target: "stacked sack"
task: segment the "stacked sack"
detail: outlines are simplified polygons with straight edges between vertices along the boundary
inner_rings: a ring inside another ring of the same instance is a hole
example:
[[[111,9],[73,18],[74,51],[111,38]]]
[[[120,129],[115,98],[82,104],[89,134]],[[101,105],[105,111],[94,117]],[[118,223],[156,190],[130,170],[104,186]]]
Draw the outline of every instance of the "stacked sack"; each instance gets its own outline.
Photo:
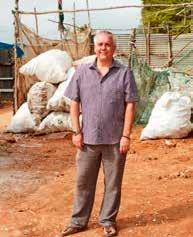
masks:
[[[79,65],[93,62],[97,56],[93,55],[85,57],[73,62],[72,59],[67,52],[56,49],[54,49],[45,52],[34,58],[20,68],[19,72],[25,75],[36,76],[38,80],[30,89],[27,95],[27,102],[23,103],[12,119],[7,129],[7,132],[19,133],[38,132],[39,134],[72,130],[72,126],[69,113],[71,100],[64,96],[64,93],[74,74],[76,69]],[[82,119],[80,115],[80,123]]]
[[[72,61],[71,57],[67,53],[67,52],[56,49],[51,50],[47,51],[34,58],[20,68],[20,73],[27,75],[35,75],[38,80],[29,90],[27,96],[27,100],[18,110],[12,119],[7,129],[8,132],[19,133],[35,132],[44,133],[63,131],[72,129],[72,127],[69,113],[70,105],[70,100],[64,96],[64,92],[72,78],[75,71],[75,69],[72,65]]]

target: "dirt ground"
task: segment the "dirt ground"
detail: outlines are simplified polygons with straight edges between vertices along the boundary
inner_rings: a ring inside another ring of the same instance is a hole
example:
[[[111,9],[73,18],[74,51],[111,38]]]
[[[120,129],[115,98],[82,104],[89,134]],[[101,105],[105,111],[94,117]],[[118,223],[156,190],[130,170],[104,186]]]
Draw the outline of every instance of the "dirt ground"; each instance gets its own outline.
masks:
[[[3,133],[5,125],[9,123],[12,114],[11,107],[0,108],[0,194],[0,237],[57,237],[64,226],[68,223],[71,211],[74,190],[76,171],[74,158],[76,151],[72,145],[70,136],[63,133],[56,133],[42,136],[18,135]],[[139,138],[142,128],[139,126],[133,129],[133,135],[131,143],[131,150],[128,154],[124,176],[122,191],[122,202],[119,214],[117,219],[120,237],[193,237],[193,137],[191,134],[187,139],[158,140],[140,141]],[[99,177],[94,208],[90,220],[88,230],[73,236],[77,237],[96,237],[103,236],[102,228],[97,223],[99,210],[103,192],[103,175],[101,171]]]

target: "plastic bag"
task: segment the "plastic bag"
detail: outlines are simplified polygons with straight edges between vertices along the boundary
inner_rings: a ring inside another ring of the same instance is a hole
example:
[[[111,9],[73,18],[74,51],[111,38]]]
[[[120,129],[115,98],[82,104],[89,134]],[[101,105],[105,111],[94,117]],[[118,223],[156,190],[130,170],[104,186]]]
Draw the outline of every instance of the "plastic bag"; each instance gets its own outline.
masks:
[[[69,113],[59,112],[52,112],[45,118],[44,119],[39,126],[37,130],[38,132],[42,133],[46,133],[59,132],[72,130],[72,126],[70,114]]]
[[[66,74],[67,70],[71,67],[72,63],[72,59],[68,54],[66,51],[62,51],[57,49],[52,49],[41,54],[31,60],[20,68],[19,72],[25,75],[32,75],[30,76],[36,75],[36,76],[40,81],[44,81],[49,82],[54,84],[58,84],[66,79]]]
[[[68,112],[70,111],[70,107],[71,101],[70,99],[64,96],[64,93],[74,74],[75,70],[75,68],[73,67],[69,69],[67,75],[67,80],[63,81],[65,82],[60,83],[57,89],[54,94],[49,100],[47,105],[47,109],[51,111],[64,111]]]
[[[179,138],[186,137],[192,129],[192,125],[190,121],[191,113],[191,100],[189,96],[184,95],[179,92],[166,92],[156,103],[153,109],[147,125],[142,131],[140,139],[143,140],[147,139],[168,138]]]
[[[32,115],[29,110],[27,102],[24,102],[17,111],[16,113],[11,120],[10,124],[8,126],[6,131],[9,132],[18,133],[22,133],[33,132],[35,129],[35,123],[32,117]]]
[[[45,116],[50,112],[47,108],[47,105],[48,101],[56,90],[56,87],[51,84],[47,82],[38,82],[34,84],[30,89],[27,96],[27,101],[29,108],[29,109],[36,124],[38,125]]]

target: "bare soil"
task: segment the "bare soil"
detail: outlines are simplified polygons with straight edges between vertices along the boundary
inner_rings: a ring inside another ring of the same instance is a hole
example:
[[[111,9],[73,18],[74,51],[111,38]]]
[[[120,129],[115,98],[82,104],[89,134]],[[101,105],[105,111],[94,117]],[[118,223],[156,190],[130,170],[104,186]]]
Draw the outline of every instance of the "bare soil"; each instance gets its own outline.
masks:
[[[71,142],[71,135],[63,133],[57,133],[41,136],[35,136],[23,134],[18,135],[3,133],[4,126],[9,123],[12,114],[11,107],[0,108],[0,125],[1,129],[0,138],[0,231],[0,237],[57,237],[63,228],[68,223],[71,211],[74,191],[76,171],[75,162],[75,155],[76,151]],[[139,139],[142,128],[139,126],[134,128],[130,151],[127,158],[122,189],[122,202],[119,215],[117,219],[120,237],[193,237],[193,136],[184,139],[158,140],[140,141]],[[98,182],[95,203],[87,231],[73,235],[77,237],[96,237],[103,236],[103,232],[101,228],[98,224],[98,215],[103,192],[103,175],[101,170]]]

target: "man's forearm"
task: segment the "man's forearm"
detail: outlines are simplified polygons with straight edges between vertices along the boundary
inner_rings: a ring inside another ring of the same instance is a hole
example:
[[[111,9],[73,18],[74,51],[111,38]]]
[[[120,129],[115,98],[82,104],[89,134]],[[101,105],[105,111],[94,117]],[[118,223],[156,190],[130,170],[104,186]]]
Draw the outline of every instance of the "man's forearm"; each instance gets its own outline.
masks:
[[[70,112],[72,123],[72,127],[74,131],[79,132],[81,129],[79,118],[80,114],[80,103],[75,101],[72,101],[71,103]]]
[[[125,114],[124,127],[123,132],[123,136],[125,136],[129,138],[130,138],[130,136],[131,132],[134,119],[135,115],[135,103],[127,103],[126,108]]]

